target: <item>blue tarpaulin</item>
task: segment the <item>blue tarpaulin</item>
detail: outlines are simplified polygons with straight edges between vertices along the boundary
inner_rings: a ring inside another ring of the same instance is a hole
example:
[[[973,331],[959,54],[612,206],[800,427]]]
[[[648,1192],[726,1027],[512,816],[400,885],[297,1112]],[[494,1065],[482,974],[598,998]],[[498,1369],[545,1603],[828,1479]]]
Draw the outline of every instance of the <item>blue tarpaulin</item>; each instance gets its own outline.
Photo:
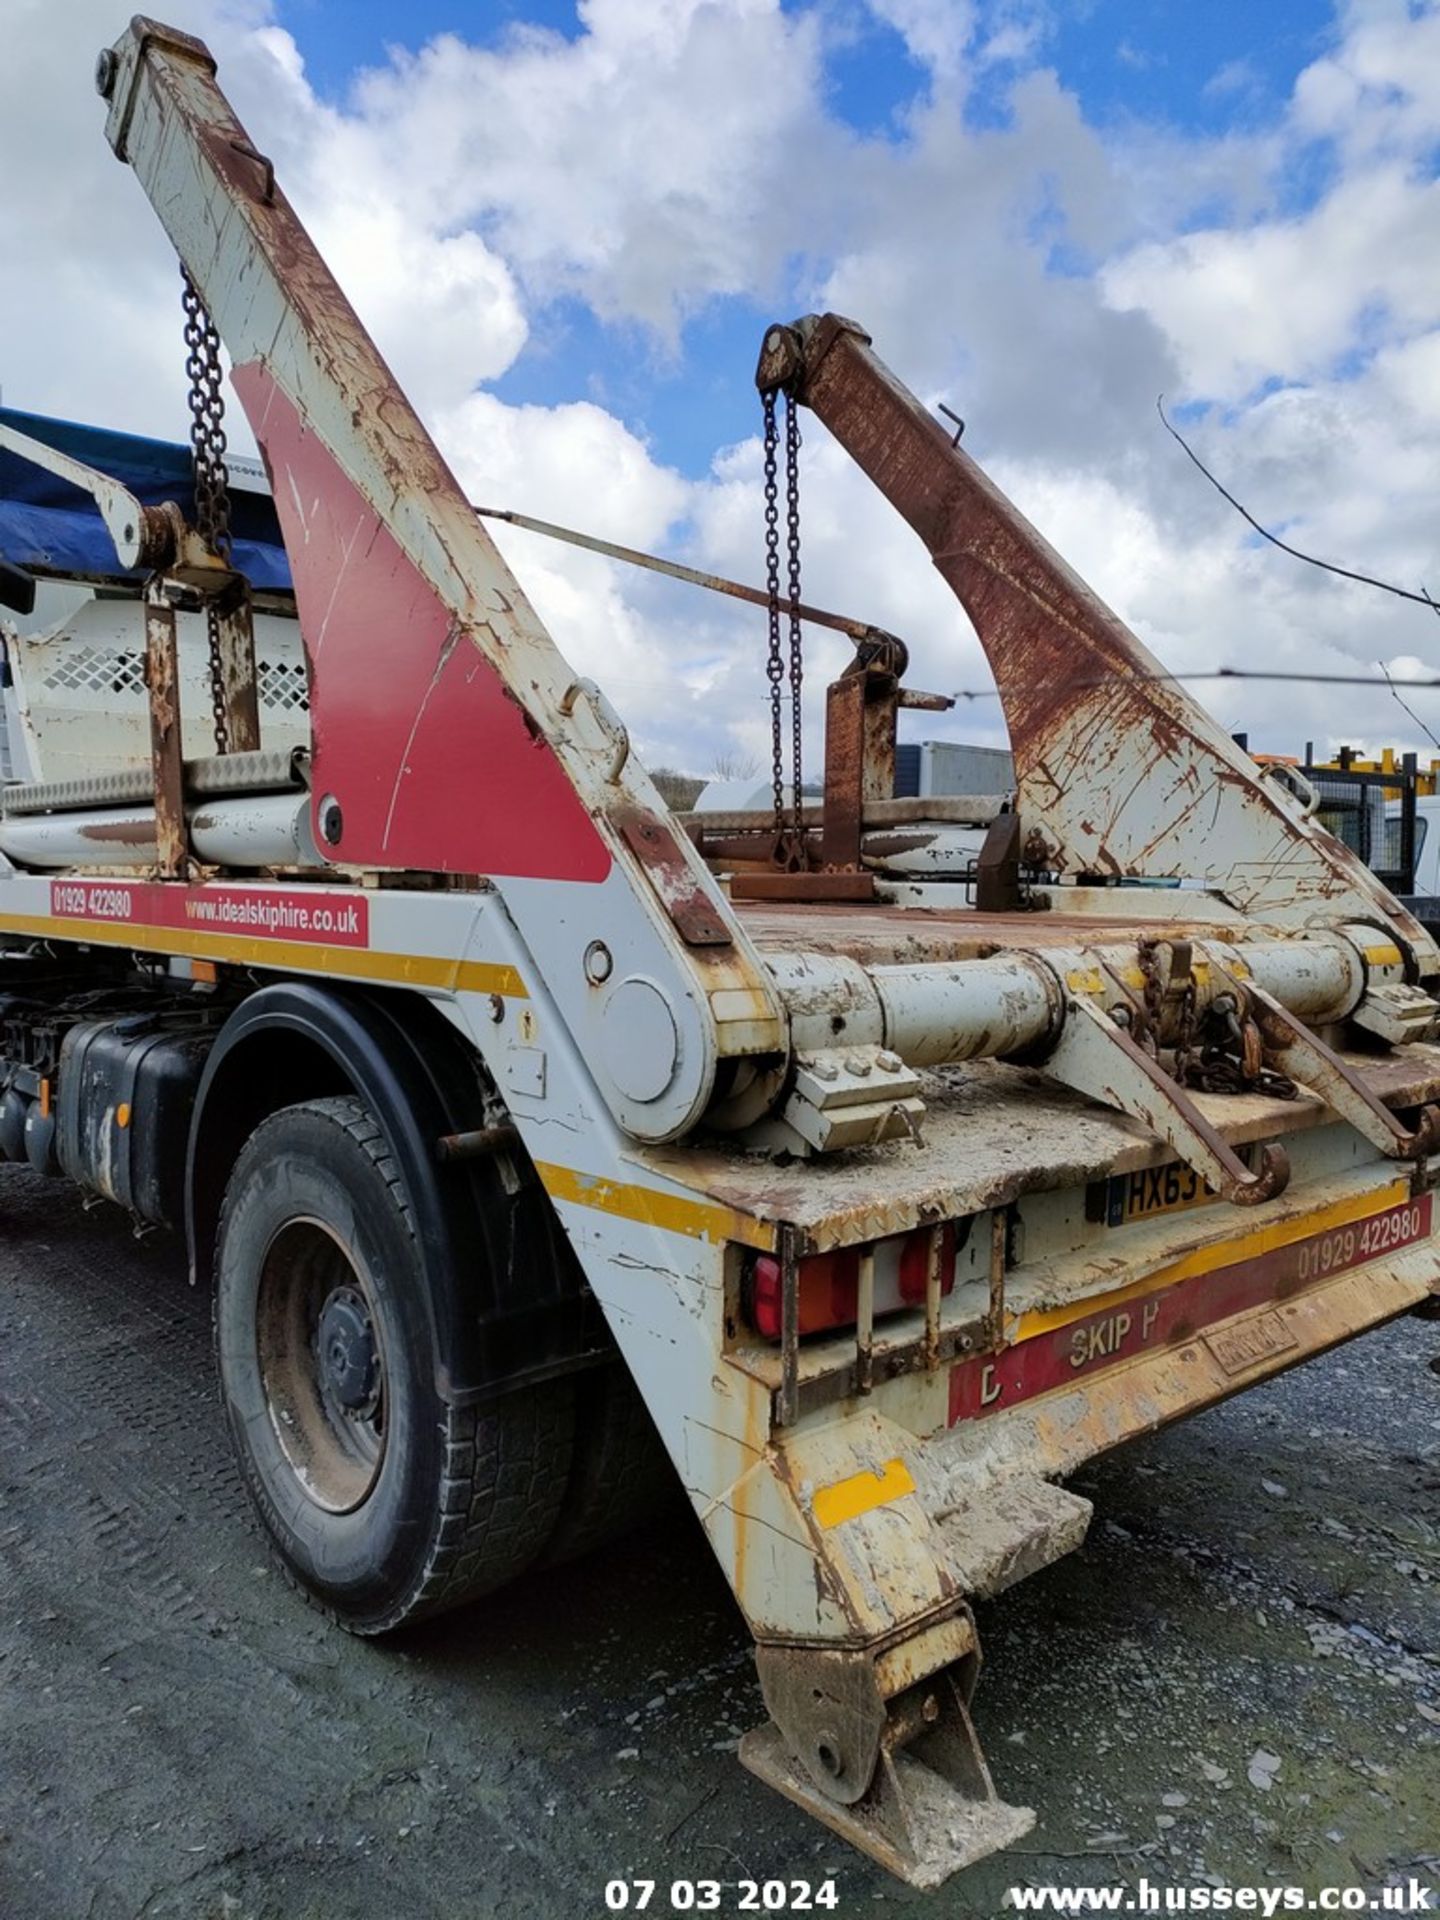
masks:
[[[124,574],[97,506],[90,494],[6,450],[0,450],[0,558],[25,570],[142,580],[143,573]],[[184,446],[0,408],[0,422],[115,478],[149,506],[174,500],[194,525],[195,505],[190,451]],[[257,590],[292,590],[292,579],[272,500],[266,494],[230,488],[234,564]]]

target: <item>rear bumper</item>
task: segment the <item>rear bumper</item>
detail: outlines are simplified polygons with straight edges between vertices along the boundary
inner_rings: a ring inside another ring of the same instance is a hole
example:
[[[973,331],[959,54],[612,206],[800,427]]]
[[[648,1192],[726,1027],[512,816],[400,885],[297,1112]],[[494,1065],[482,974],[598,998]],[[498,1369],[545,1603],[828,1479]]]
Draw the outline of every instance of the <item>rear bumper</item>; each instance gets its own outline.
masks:
[[[705,1516],[718,1552],[735,1570],[735,1588],[758,1639],[861,1648],[904,1638],[972,1596],[989,1596],[1049,1564],[1084,1541],[1090,1505],[1057,1484],[1094,1456],[1211,1405],[1411,1309],[1440,1290],[1440,1195],[1411,1194],[1408,1174],[1354,1177],[1349,1194],[1318,1210],[1216,1242],[1120,1288],[1013,1318],[1009,1344],[889,1380],[773,1433],[763,1455]],[[1367,1248],[1384,1241],[1383,1257],[1365,1259]]]
[[[1270,1295],[1166,1343],[984,1417],[958,1420],[946,1433],[916,1448],[917,1487],[951,1548],[951,1569],[964,1592],[984,1597],[999,1591],[1077,1545],[1072,1516],[1044,1501],[1030,1523],[1015,1490],[1065,1478],[1092,1457],[1215,1404],[1408,1311],[1440,1291],[1440,1247],[1427,1238],[1394,1257],[1350,1269],[1285,1296]],[[1014,1525],[996,1524],[1000,1510],[1010,1512]],[[979,1552],[971,1542],[990,1542]]]

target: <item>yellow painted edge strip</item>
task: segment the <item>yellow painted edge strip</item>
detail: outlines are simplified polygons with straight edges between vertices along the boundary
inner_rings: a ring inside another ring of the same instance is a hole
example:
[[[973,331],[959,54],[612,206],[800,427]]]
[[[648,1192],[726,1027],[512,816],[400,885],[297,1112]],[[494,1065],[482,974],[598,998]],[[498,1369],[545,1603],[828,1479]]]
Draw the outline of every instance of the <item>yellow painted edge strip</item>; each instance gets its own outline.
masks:
[[[1111,1292],[1078,1299],[1052,1311],[1023,1314],[1012,1324],[1015,1344],[1178,1283],[1265,1254],[1335,1227],[1343,1226],[1411,1198],[1409,1181],[1401,1177],[1383,1188],[1345,1199],[1304,1215],[1294,1216],[1239,1238],[1228,1239],[1200,1249],[1141,1280]]]
[[[100,944],[217,960],[243,966],[288,969],[348,978],[379,980],[396,984],[499,994],[506,998],[528,999],[528,992],[517,970],[509,965],[387,952],[346,946],[327,946],[322,942],[293,942],[184,931],[133,923],[57,917],[0,915],[0,931],[88,945]]]
[[[1082,967],[1070,970],[1066,975],[1066,984],[1072,992],[1090,995],[1099,995],[1104,989],[1104,977],[1098,967]]]
[[[500,995],[520,999],[529,998],[524,982],[513,966],[480,962],[464,962],[311,943],[283,942],[86,919],[0,915],[0,932],[156,951],[257,966]],[[665,1194],[637,1185],[613,1182],[550,1163],[536,1163],[550,1196],[713,1243],[734,1241],[768,1251],[777,1243],[775,1227],[718,1204]]]
[[[812,1501],[812,1510],[819,1525],[826,1529],[915,1492],[915,1483],[904,1461],[896,1458],[886,1462],[880,1471],[867,1470],[816,1491]]]
[[[774,1226],[719,1204],[660,1192],[640,1185],[614,1181],[554,1163],[535,1162],[536,1168],[552,1200],[578,1205],[712,1243],[736,1242],[764,1250],[772,1249],[777,1240]]]

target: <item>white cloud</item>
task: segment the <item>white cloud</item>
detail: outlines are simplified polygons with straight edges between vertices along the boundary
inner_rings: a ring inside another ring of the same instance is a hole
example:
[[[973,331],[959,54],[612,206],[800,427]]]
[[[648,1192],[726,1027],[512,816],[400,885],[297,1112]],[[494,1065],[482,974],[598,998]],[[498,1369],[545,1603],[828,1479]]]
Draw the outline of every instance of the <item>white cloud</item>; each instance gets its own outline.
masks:
[[[1241,232],[1217,228],[1142,247],[1111,264],[1103,274],[1104,291],[1117,311],[1141,311],[1157,321],[1175,349],[1190,391],[1230,399],[1240,398],[1266,378],[1325,378],[1347,354],[1374,338],[1399,338],[1440,321],[1440,265],[1432,241],[1440,208],[1440,185],[1395,163],[1382,163],[1340,180],[1315,209],[1300,217],[1263,221]]]
[[[1424,0],[1414,8],[1405,0],[1342,0],[1335,47],[1302,72],[1295,87],[1293,117],[1297,133],[1334,140],[1348,160],[1396,152],[1414,156],[1433,153],[1440,138],[1440,15]]]
[[[471,47],[449,34],[386,70],[365,75],[354,98],[363,126],[401,176],[425,182],[425,193],[447,223],[481,222],[536,296],[578,293],[604,317],[638,319],[675,345],[682,320],[714,295],[753,291],[777,274],[790,248],[813,241],[806,214],[817,198],[813,189],[846,137],[818,111],[820,36],[811,16],[788,17],[770,0],[671,0],[659,7],[630,0],[584,0],[579,12],[587,31],[574,40],[526,28],[497,49]]]

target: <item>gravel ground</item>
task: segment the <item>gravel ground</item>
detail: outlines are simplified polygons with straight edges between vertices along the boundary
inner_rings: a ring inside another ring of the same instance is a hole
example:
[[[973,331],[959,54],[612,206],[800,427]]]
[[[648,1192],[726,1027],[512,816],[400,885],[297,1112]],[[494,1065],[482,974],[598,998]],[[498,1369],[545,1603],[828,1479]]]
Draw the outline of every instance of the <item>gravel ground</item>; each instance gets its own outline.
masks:
[[[645,1874],[662,1883],[651,1913],[668,1912],[672,1878],[717,1878],[729,1913],[740,1877],[835,1875],[841,1914],[892,1904],[942,1916],[996,1915],[1011,1882],[1220,1881],[1377,1886],[1412,1873],[1440,1887],[1440,1514],[1440,1326],[1410,1320],[1089,1469],[1079,1484],[1098,1506],[1088,1546],[981,1614],[987,1658],[977,1714],[1002,1793],[1041,1812],[1023,1852],[987,1862],[928,1897],[901,1888],[747,1776],[732,1755],[738,1733],[762,1718],[745,1632],[696,1526],[686,1517],[382,1646],[348,1640],[307,1608],[275,1573],[232,1468],[209,1373],[207,1304],[188,1289],[178,1246],[161,1235],[136,1243],[113,1210],[84,1211],[69,1189],[0,1168],[0,1914],[7,1920],[209,1915],[234,1920],[465,1920],[602,1915],[609,1878]]]

